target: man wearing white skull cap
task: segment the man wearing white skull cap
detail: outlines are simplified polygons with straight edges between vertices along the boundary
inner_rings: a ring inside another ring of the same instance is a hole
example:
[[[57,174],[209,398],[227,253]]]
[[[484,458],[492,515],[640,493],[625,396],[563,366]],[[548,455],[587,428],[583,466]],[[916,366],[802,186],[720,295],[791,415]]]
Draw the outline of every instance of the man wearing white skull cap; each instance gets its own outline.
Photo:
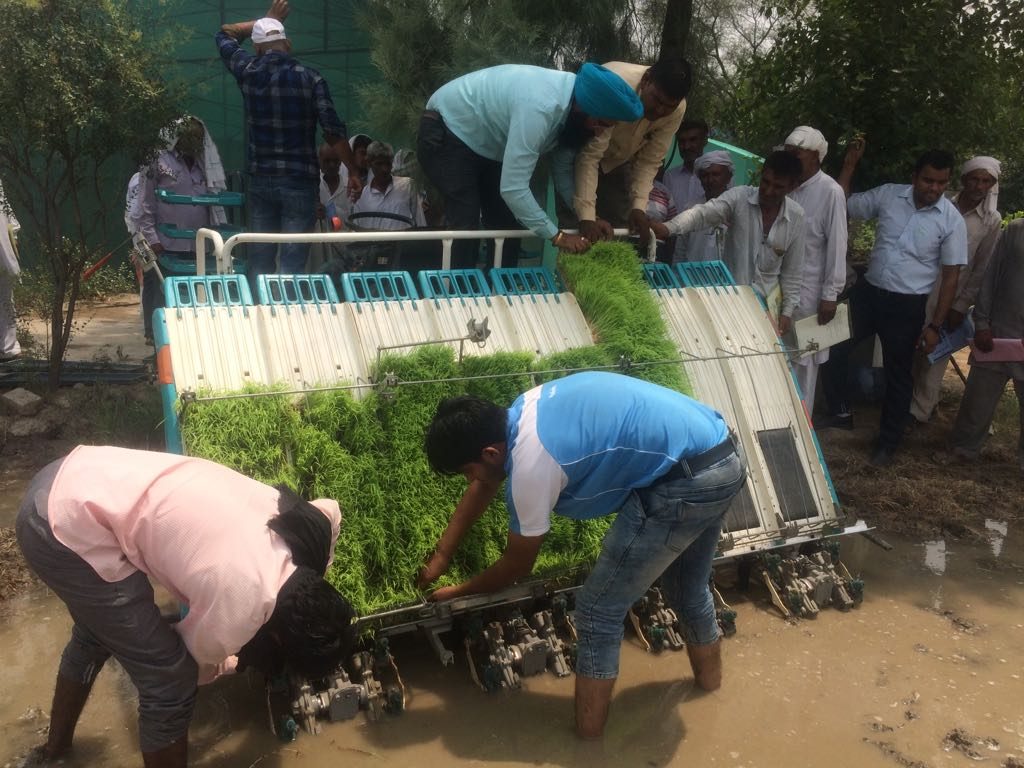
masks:
[[[1001,167],[997,159],[987,156],[975,156],[963,164],[960,176],[963,189],[951,199],[963,217],[967,232],[967,265],[960,270],[955,298],[945,323],[950,330],[958,327],[977,298],[987,266],[998,239],[1001,223],[1001,215],[997,209],[998,183]],[[910,411],[918,422],[929,422],[940,395],[943,377],[948,364],[949,356],[943,357],[930,364],[926,355],[919,354],[915,360],[913,398]],[[930,316],[938,300],[937,286],[929,296],[926,316]]]
[[[805,216],[804,244],[805,248],[800,302],[794,315],[795,320],[817,315],[819,325],[827,324],[835,315],[838,295],[844,288],[846,276],[846,258],[848,237],[845,194],[840,186],[821,170],[821,164],[827,154],[828,144],[821,132],[809,126],[799,126],[785,139],[785,149],[799,159],[801,164],[800,186],[789,196],[804,208]],[[829,350],[825,349],[797,358],[794,369],[809,412],[813,413],[818,366],[829,359]]]
[[[725,221],[717,225],[676,237],[675,261],[698,262],[724,259],[724,244],[728,226]],[[730,154],[722,149],[701,154],[693,163],[693,172],[698,178],[704,192],[702,202],[713,200],[732,187],[734,165]]]

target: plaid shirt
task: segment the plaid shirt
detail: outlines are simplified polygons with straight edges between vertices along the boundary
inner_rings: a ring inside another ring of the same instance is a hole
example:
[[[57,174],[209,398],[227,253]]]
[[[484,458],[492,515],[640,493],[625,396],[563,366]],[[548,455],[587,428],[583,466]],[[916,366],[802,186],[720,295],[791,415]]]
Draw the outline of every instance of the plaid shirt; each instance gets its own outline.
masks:
[[[326,81],[317,71],[303,65],[286,53],[275,50],[256,57],[244,50],[235,39],[223,32],[218,32],[216,38],[220,55],[225,65],[238,82],[248,116],[248,170],[250,174],[303,176],[313,181],[319,178],[316,135],[316,123],[320,123],[325,139],[347,137],[346,127],[335,111]]]

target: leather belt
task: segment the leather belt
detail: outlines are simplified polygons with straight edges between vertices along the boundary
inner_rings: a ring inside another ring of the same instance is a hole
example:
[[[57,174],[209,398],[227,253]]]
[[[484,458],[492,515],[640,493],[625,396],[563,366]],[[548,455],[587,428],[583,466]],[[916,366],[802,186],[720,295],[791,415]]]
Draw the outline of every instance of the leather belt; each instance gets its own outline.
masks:
[[[665,482],[683,478],[692,478],[698,473],[734,454],[736,450],[733,436],[731,433],[726,439],[714,447],[694,456],[686,458],[680,458],[674,466],[656,482]]]
[[[421,117],[436,120],[442,120],[440,113],[434,110],[424,110]]]

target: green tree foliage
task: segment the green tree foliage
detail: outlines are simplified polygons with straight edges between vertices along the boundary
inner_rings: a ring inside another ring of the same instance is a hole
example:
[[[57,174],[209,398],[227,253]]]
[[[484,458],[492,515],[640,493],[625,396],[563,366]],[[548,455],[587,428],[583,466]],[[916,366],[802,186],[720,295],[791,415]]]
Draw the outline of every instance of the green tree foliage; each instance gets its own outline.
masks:
[[[53,278],[51,328],[50,385],[59,384],[60,365],[71,333],[82,269],[94,259],[106,236],[105,224],[121,219],[124,202],[121,186],[102,183],[107,173],[124,171],[154,151],[160,129],[179,113],[179,92],[163,80],[163,46],[159,36],[141,32],[156,26],[127,0],[0,0],[0,15],[4,19],[0,39],[5,56],[0,57],[0,172],[11,202],[23,226],[24,252],[29,260],[43,265]]]
[[[381,79],[362,91],[369,126],[397,142],[411,145],[424,103],[441,84],[468,72],[497,64],[518,63],[571,70],[584,61],[622,60],[652,62],[658,54],[665,4],[659,17],[649,12],[650,3],[622,0],[485,0],[469,3],[459,0],[370,0],[360,21],[371,37],[372,57]]]
[[[978,152],[1013,160],[1024,146],[1019,129],[1024,113],[1021,42],[1024,31],[1024,4],[1017,0],[966,2],[945,0],[777,0],[761,10],[764,16],[776,19],[775,44],[769,52],[742,65],[737,89],[723,119],[744,146],[761,152],[780,142],[794,125],[811,124],[822,130],[835,147],[829,161],[839,163],[843,142],[859,131],[866,135],[869,150],[856,183],[862,187],[884,181],[905,181],[915,156],[928,147],[948,148],[962,158]],[[1013,184],[1002,183],[1005,195]]]

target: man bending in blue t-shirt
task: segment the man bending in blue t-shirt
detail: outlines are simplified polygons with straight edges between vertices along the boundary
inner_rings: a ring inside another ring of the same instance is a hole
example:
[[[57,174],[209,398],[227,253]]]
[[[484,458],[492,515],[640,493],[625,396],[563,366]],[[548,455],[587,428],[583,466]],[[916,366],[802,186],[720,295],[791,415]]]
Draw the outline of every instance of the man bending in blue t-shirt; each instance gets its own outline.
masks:
[[[721,679],[720,637],[709,582],[723,516],[746,480],[745,463],[721,414],[686,396],[653,384],[618,374],[593,372],[572,375],[526,391],[507,410],[485,400],[467,396],[442,401],[427,432],[425,447],[431,466],[441,474],[463,474],[469,484],[419,581],[428,585],[444,573],[461,540],[486,509],[507,477],[505,496],[511,522],[506,550],[497,562],[464,583],[435,590],[431,599],[444,600],[464,595],[497,591],[530,574],[554,512],[580,521],[618,512],[592,571],[576,596],[576,623],[579,636],[575,704],[577,734],[587,739],[602,736],[617,670],[626,613],[660,575],[664,595],[682,623],[696,683],[705,690],[718,689]]]

